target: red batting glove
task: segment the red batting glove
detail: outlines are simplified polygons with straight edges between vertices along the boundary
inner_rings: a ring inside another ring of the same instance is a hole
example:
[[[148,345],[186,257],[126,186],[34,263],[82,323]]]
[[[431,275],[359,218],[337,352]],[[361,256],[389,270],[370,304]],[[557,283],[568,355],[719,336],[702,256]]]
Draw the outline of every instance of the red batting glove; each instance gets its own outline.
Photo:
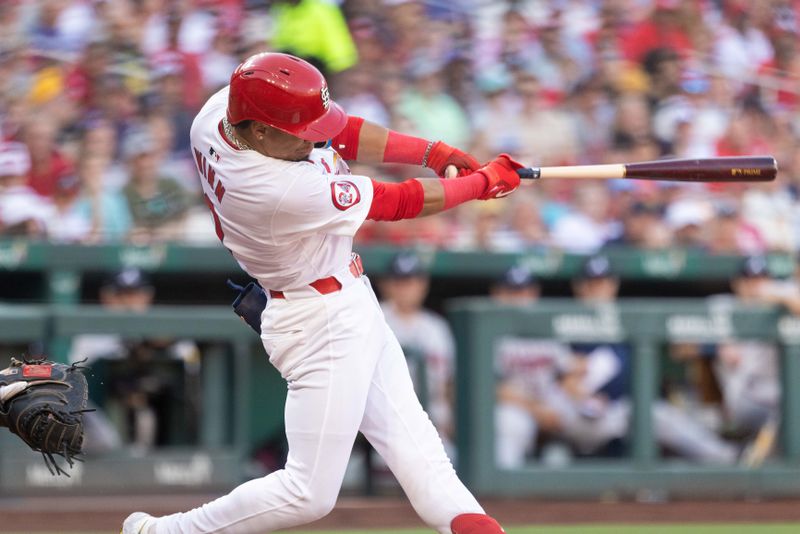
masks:
[[[425,166],[435,171],[437,175],[443,178],[445,177],[445,171],[448,165],[453,165],[459,170],[459,176],[471,173],[480,169],[480,163],[471,155],[449,145],[441,141],[437,141],[432,146],[428,154]]]
[[[520,178],[516,170],[525,167],[514,160],[507,154],[502,154],[476,171],[482,174],[487,178],[487,186],[484,192],[478,199],[485,200],[504,197],[510,194],[520,186]]]

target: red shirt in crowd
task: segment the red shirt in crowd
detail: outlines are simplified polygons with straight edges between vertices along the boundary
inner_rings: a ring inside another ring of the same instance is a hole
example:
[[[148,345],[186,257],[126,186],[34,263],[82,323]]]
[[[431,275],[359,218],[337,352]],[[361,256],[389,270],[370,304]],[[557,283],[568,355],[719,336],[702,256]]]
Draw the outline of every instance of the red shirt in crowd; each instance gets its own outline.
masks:
[[[45,197],[51,197],[55,191],[57,182],[63,177],[71,174],[75,171],[72,162],[60,152],[54,149],[48,162],[43,164],[43,162],[32,162],[31,170],[28,175],[28,184],[36,193]]]

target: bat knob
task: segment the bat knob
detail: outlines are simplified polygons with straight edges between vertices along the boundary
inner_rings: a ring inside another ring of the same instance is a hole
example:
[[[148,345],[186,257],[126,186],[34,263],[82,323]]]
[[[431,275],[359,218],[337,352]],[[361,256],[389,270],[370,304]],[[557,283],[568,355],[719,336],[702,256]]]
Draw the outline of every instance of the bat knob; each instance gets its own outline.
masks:
[[[523,168],[517,169],[517,173],[521,179],[539,179],[541,175],[541,171],[540,168],[533,168],[527,167],[529,168]]]

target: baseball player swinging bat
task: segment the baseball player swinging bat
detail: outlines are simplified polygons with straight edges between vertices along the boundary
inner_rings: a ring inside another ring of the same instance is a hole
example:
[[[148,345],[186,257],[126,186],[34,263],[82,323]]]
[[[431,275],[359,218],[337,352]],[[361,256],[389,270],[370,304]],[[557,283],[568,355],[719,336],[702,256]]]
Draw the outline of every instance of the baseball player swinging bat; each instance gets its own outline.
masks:
[[[661,160],[622,164],[563,166],[522,168],[517,171],[521,179],[533,180],[546,178],[581,179],[631,179],[692,182],[765,182],[774,180],[777,173],[777,162],[773,156],[742,156],[699,159],[683,159]]]

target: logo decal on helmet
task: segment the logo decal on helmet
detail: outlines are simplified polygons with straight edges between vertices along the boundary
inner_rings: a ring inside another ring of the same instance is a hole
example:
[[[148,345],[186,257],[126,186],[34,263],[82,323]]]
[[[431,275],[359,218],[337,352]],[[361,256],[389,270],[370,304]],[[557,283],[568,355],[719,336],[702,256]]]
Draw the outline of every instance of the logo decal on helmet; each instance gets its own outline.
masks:
[[[359,203],[360,199],[360,192],[354,183],[347,181],[337,181],[331,183],[331,189],[332,201],[335,207],[340,210],[343,211]]]
[[[328,109],[330,105],[330,101],[329,90],[327,86],[323,86],[320,91],[321,101],[322,99],[323,106],[326,110]]]

